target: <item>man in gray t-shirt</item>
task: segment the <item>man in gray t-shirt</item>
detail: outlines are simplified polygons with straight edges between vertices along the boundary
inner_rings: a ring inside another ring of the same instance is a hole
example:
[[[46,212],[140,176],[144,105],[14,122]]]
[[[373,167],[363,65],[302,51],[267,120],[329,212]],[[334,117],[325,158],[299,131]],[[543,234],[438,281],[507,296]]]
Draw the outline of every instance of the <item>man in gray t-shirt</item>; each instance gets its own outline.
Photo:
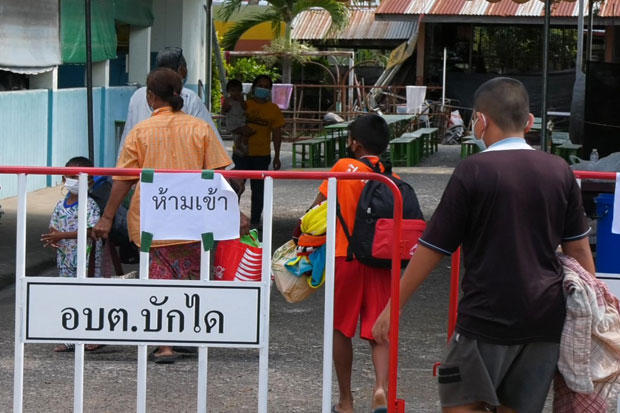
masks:
[[[575,258],[589,273],[595,271],[587,237],[589,231],[582,205],[580,191],[570,168],[562,158],[532,149],[523,137],[533,123],[526,90],[519,81],[507,78],[496,78],[480,86],[474,97],[475,122],[472,130],[488,148],[482,152],[467,158],[456,167],[437,208],[401,281],[400,302],[401,308],[445,254],[450,256],[462,243],[465,269],[456,328],[438,372],[439,391],[443,412],[479,411],[496,406],[502,412],[538,412],[542,410],[557,364],[560,337],[565,316],[565,305],[562,288],[562,269],[554,253],[560,244],[565,254]],[[389,331],[389,303],[372,330],[377,341],[386,339]]]

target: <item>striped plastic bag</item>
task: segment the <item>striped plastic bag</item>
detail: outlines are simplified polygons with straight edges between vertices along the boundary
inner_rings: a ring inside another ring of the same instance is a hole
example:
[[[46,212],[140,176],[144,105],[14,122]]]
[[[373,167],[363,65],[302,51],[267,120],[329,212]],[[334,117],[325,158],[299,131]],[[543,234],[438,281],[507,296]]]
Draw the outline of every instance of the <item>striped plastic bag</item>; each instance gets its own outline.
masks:
[[[214,261],[214,276],[216,280],[231,281],[261,281],[262,257],[262,248],[258,238],[258,232],[254,229],[249,234],[237,239],[222,241],[218,243]]]

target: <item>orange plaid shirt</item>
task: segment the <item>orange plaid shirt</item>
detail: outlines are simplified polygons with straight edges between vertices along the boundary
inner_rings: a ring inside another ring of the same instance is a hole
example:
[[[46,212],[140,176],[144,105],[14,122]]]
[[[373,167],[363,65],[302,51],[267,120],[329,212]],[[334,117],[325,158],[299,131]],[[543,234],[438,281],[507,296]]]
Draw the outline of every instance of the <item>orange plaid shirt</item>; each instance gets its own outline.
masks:
[[[167,106],[155,110],[150,118],[138,123],[129,133],[116,166],[120,168],[186,169],[190,170],[217,169],[224,168],[232,163],[227,151],[220,143],[211,127],[204,121],[179,111],[174,113],[171,107]],[[128,227],[130,239],[139,246],[140,242],[140,184],[138,183],[132,199],[128,214]],[[151,245],[155,247],[185,243],[188,241],[156,241]],[[135,180],[135,177],[127,177],[116,176],[113,180]]]

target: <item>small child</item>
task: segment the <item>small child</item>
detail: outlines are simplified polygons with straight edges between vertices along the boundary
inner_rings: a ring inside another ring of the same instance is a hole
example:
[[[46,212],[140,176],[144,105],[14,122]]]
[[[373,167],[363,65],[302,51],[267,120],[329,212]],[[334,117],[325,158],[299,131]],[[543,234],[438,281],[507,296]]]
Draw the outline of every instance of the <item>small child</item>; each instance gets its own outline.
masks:
[[[79,188],[77,175],[63,176],[64,187],[68,192],[65,198],[58,202],[52,214],[50,224],[49,233],[41,235],[41,239],[45,247],[51,246],[57,248],[57,265],[60,277],[77,277],[77,241],[78,219],[78,192]],[[86,261],[88,265],[92,247],[96,247],[95,255],[94,276],[101,277],[101,240],[95,241],[90,240],[91,229],[99,221],[100,211],[95,201],[89,197],[87,207],[87,220],[88,234],[87,257]],[[93,167],[92,161],[83,157],[74,157],[67,162],[65,166],[70,167]],[[89,176],[89,185],[93,185],[93,179]]]
[[[248,152],[249,137],[256,132],[246,125],[245,111],[247,107],[243,98],[242,87],[242,83],[236,79],[232,79],[227,83],[226,90],[228,95],[223,102],[222,111],[226,116],[226,126],[228,131],[234,135],[234,153],[238,156],[246,156]]]

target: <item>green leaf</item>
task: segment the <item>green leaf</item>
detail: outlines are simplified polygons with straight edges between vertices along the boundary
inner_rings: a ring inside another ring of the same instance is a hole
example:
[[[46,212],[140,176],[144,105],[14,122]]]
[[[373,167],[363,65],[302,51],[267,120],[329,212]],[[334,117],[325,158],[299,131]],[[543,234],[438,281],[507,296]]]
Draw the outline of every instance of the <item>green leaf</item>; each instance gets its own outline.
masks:
[[[235,23],[225,34],[222,41],[222,47],[226,50],[233,50],[236,44],[244,33],[253,27],[266,22],[271,22],[279,18],[274,12],[273,10],[267,10],[260,14],[254,14],[246,18]]]
[[[227,23],[231,17],[240,10],[243,4],[243,0],[227,0],[222,6],[217,15]]]

